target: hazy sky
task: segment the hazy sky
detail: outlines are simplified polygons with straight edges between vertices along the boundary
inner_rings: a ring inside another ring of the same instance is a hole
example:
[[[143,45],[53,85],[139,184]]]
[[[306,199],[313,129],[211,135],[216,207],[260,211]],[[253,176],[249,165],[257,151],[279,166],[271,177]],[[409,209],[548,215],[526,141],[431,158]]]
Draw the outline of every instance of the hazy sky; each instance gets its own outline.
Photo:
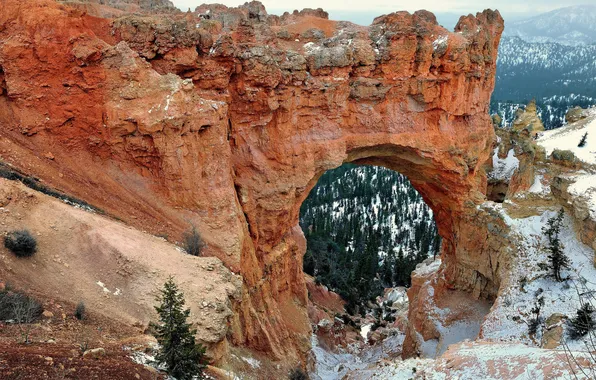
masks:
[[[498,9],[507,20],[519,19],[565,6],[587,3],[594,0],[533,0],[410,0],[406,1],[402,0],[387,1],[383,0],[328,0],[324,1],[318,0],[303,0],[292,2],[285,0],[261,0],[267,9],[269,13],[278,14],[296,9],[321,7],[330,13],[330,18],[345,20],[368,25],[374,17],[399,10],[406,10],[412,12],[419,9],[426,9],[437,14],[438,18],[446,24],[450,24],[460,15],[477,12],[487,8]],[[172,0],[176,6],[185,11],[189,8],[193,9],[197,6],[208,1],[194,0]],[[245,2],[240,0],[217,0],[216,2],[231,6],[237,6]]]

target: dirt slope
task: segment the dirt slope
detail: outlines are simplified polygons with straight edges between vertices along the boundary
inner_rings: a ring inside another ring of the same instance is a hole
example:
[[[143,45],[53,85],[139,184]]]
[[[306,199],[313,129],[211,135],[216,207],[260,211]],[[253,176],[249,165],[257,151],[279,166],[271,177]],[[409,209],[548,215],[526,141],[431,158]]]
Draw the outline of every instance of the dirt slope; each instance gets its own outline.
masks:
[[[181,249],[160,238],[144,233],[102,216],[65,204],[58,200],[34,191],[15,181],[0,179],[0,234],[17,229],[28,229],[37,238],[38,252],[31,258],[17,258],[4,247],[0,247],[0,278],[45,299],[53,299],[72,304],[82,301],[86,303],[88,310],[126,325],[138,327],[140,334],[151,320],[155,320],[154,309],[156,292],[169,275],[173,275],[185,293],[187,305],[192,309],[191,318],[198,328],[198,339],[212,346],[212,353],[217,357],[217,344],[227,335],[228,319],[232,313],[231,298],[236,297],[240,286],[238,278],[222,265],[220,259],[188,256]]]

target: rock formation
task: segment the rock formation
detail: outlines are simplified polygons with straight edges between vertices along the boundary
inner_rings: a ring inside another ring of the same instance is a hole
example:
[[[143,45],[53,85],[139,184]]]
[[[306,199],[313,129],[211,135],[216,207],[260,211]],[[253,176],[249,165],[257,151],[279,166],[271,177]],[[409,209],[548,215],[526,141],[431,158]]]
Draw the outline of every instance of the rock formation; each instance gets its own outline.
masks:
[[[533,100],[523,109],[517,109],[516,118],[511,126],[501,127],[501,118],[496,114],[492,116],[493,124],[497,138],[497,148],[493,155],[492,165],[489,170],[488,187],[487,195],[489,200],[501,202],[506,198],[511,198],[517,193],[528,190],[532,184],[535,177],[534,164],[536,160],[544,159],[544,150],[535,141],[539,133],[544,131],[544,126],[537,113],[535,102]],[[509,160],[516,160],[516,166],[513,172],[508,172],[495,167],[495,163],[507,164]]]
[[[476,204],[485,198],[486,178],[483,166],[491,154],[494,135],[488,105],[495,79],[495,63],[503,22],[498,12],[488,10],[461,18],[453,33],[443,29],[430,12],[397,12],[379,17],[368,27],[328,20],[322,10],[309,10],[271,17],[258,1],[235,8],[205,4],[193,12],[164,15],[125,15],[111,21],[50,0],[1,0],[0,27],[0,152],[2,160],[137,227],[177,238],[194,223],[206,241],[205,255],[218,257],[244,280],[242,294],[229,321],[228,342],[266,352],[289,361],[303,359],[309,347],[310,328],[306,311],[307,297],[301,264],[306,243],[297,221],[300,205],[321,174],[346,162],[385,166],[406,175],[434,212],[443,241],[441,287],[471,292],[477,297],[494,298],[500,283],[498,257],[485,241],[488,231],[476,223]]]
[[[164,13],[178,12],[178,10],[170,0],[57,0],[58,2],[83,11],[90,15],[98,17],[104,17],[111,18],[121,16],[128,13]]]

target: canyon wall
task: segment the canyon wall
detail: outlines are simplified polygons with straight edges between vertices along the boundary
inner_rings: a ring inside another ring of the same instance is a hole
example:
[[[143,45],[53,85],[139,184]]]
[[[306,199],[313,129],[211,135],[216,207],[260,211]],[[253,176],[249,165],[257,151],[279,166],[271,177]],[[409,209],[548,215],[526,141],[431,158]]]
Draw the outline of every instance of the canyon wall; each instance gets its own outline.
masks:
[[[82,10],[48,0],[0,0],[0,153],[2,160],[139,228],[177,238],[194,224],[206,240],[205,255],[219,257],[229,269],[243,277],[242,295],[229,322],[228,342],[264,351],[284,360],[303,360],[310,345],[310,327],[306,311],[307,294],[301,265],[306,242],[298,224],[299,206],[325,171],[347,162],[385,166],[405,174],[433,210],[443,242],[441,286],[473,292],[477,297],[494,298],[499,285],[499,264],[486,247],[487,228],[476,223],[476,205],[486,197],[486,176],[483,166],[491,154],[495,136],[487,109],[495,78],[497,48],[504,23],[498,12],[489,10],[461,18],[453,33],[442,28],[430,12],[397,12],[376,18],[370,27],[328,20],[325,11],[308,9],[280,16],[268,15],[262,4],[253,1],[238,8],[204,4],[193,12],[123,16],[115,19],[98,18]]]

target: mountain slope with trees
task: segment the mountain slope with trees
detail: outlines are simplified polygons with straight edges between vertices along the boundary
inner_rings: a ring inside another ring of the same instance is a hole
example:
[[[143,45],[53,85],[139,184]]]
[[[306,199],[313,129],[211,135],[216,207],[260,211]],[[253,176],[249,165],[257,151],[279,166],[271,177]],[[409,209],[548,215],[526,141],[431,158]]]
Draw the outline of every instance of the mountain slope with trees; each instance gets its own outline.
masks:
[[[348,312],[363,311],[361,305],[381,294],[384,287],[409,286],[411,272],[419,262],[438,253],[440,242],[431,210],[404,176],[386,168],[345,164],[339,168],[329,171],[323,175],[302,206],[300,223],[307,239],[307,251],[304,258],[304,271],[314,276],[317,281],[337,292],[348,302]]]
[[[547,130],[564,125],[564,116],[568,109],[578,106],[585,108],[596,103],[596,44],[568,46],[552,42],[539,43],[526,41],[518,37],[503,37],[500,44],[497,65],[496,86],[492,96],[491,113],[499,113],[503,120],[503,125],[510,124],[513,120],[516,109],[525,104],[532,99],[536,99],[538,110]]]

